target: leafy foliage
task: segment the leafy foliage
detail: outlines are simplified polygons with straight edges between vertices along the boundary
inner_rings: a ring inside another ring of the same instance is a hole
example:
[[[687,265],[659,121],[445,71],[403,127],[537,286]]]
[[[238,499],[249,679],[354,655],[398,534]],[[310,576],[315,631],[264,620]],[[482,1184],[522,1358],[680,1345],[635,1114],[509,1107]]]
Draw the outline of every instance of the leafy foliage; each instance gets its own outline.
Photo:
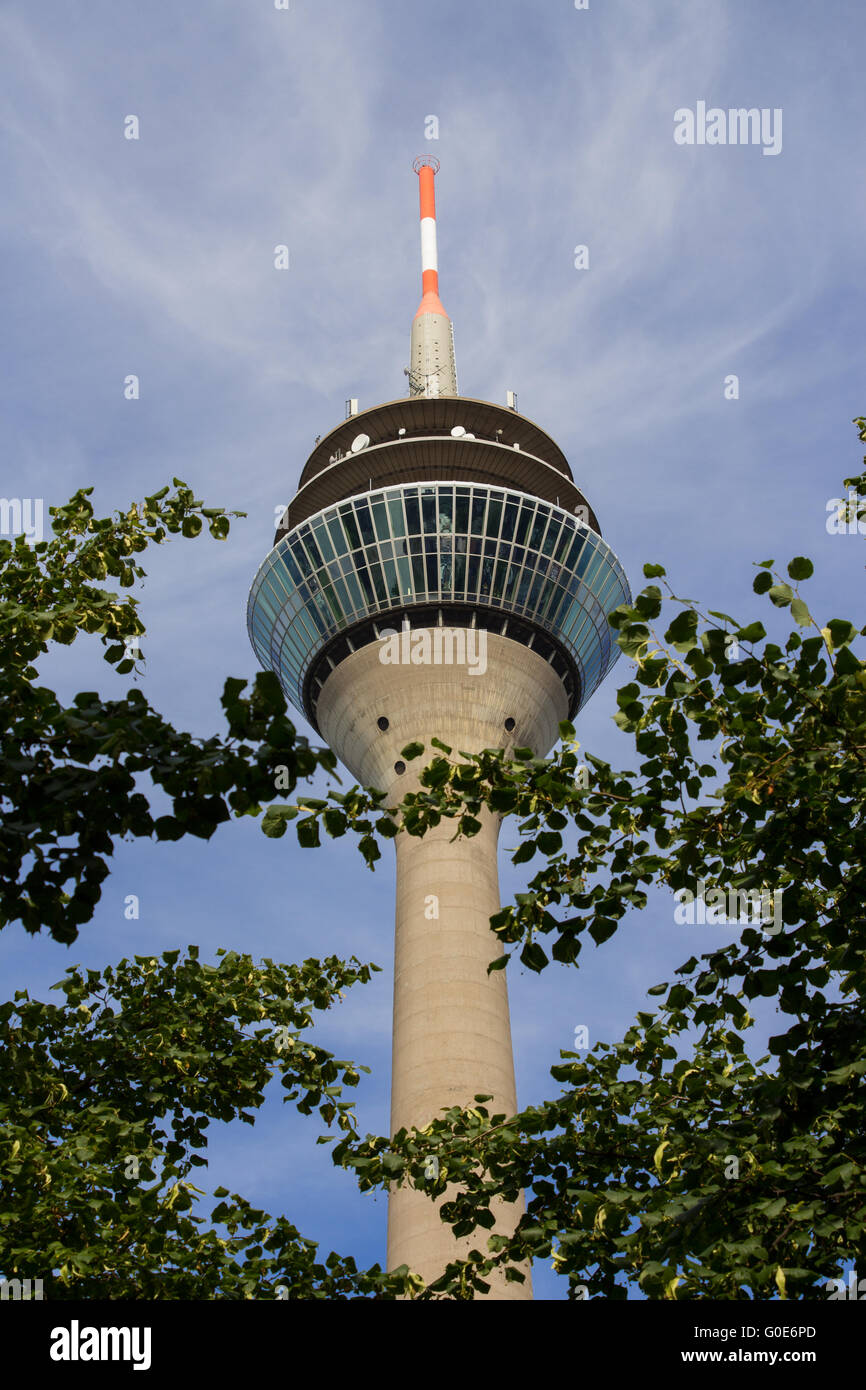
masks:
[[[342,1099],[343,1088],[357,1086],[360,1068],[335,1058],[305,1038],[316,1010],[327,1009],[348,986],[369,980],[372,966],[332,958],[289,966],[222,951],[218,966],[200,963],[194,946],[183,956],[176,950],[96,971],[72,967],[54,988],[64,994],[63,1004],[42,1004],[21,993],[0,1008],[0,1156],[3,1172],[0,1223],[0,1267],[9,1278],[18,1271],[51,1270],[49,1298],[243,1298],[275,1296],[281,1283],[290,1298],[392,1297],[410,1285],[404,1277],[357,1270],[354,1261],[333,1255],[317,1262],[315,1245],[283,1217],[273,1218],[222,1188],[208,1218],[197,1215],[204,1192],[190,1178],[206,1165],[207,1129],[212,1120],[252,1122],[275,1075],[298,1110],[352,1133],[352,1103]]]
[[[149,543],[161,544],[171,532],[193,537],[202,531],[204,517],[214,538],[225,539],[231,523],[222,509],[204,507],[178,479],[171,496],[167,487],[123,515],[96,520],[85,488],[64,507],[51,509],[54,539],[29,546],[23,537],[0,541],[0,638],[3,650],[0,697],[3,756],[0,779],[0,926],[17,919],[32,933],[47,927],[56,940],[71,943],[98,903],[115,840],[126,836],[176,840],[188,834],[207,839],[232,814],[259,813],[261,803],[277,796],[276,785],[290,789],[320,766],[333,771],[336,760],[328,749],[313,750],[285,716],[287,706],[275,675],[260,672],[248,697],[242,696],[246,680],[227,679],[222,698],[229,734],[202,740],[174,729],[134,687],[123,699],[103,700],[96,692],[82,692],[65,708],[51,690],[36,685],[36,661],[52,641],[69,646],[81,632],[100,636],[106,660],[122,675],[134,668],[126,643],[145,634],[135,598],[93,584],[111,577],[124,590],[145,574],[136,557]],[[155,815],[137,776],[144,775],[171,798],[170,813]]]

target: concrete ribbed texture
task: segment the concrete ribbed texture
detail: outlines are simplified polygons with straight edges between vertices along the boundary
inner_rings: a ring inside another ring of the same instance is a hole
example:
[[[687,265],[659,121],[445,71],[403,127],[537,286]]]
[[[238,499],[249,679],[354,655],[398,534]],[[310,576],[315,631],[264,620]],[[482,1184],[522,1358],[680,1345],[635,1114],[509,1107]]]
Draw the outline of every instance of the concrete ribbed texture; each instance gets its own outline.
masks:
[[[487,964],[502,952],[488,923],[500,906],[497,863],[498,817],[485,814],[481,833],[452,842],[456,823],[444,820],[421,838],[401,834],[396,839],[397,865],[391,1131],[428,1124],[444,1107],[470,1105],[476,1093],[492,1094],[488,1110],[513,1114],[517,1110],[506,979],[502,971],[487,975]],[[418,786],[416,774],[436,751],[428,747],[434,735],[457,750],[478,751],[485,747],[529,746],[541,756],[551,749],[568,708],[561,680],[544,660],[518,642],[486,633],[486,672],[472,675],[469,665],[394,665],[381,662],[382,644],[374,643],[346,658],[326,682],[319,701],[318,716],[322,736],[360,783],[384,789],[395,802]],[[405,1264],[429,1281],[440,1275],[449,1261],[475,1247],[485,1252],[490,1233],[482,1228],[457,1242],[425,1193],[404,1186],[390,1193],[387,1267]],[[496,1278],[488,1298],[531,1299],[531,1280],[521,1284]],[[400,775],[394,771],[402,747],[418,739],[430,750]],[[511,1231],[524,1209],[523,1202],[495,1206],[497,1231]],[[376,721],[385,717],[389,728],[381,732]],[[516,720],[513,732],[504,730],[508,718]]]

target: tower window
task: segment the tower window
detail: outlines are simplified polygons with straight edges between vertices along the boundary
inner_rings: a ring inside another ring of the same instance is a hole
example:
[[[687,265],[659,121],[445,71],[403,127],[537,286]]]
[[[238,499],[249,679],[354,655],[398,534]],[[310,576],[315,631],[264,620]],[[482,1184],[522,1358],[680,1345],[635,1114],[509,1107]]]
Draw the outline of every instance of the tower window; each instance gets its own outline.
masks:
[[[394,765],[394,770],[397,775],[400,776],[404,774],[406,770],[406,766],[405,762],[398,760]]]
[[[377,719],[377,725],[380,731],[384,732],[388,730],[389,726],[389,721],[387,717],[382,716]]]
[[[514,730],[516,722],[514,718],[508,717],[504,722],[504,726],[507,732],[511,732]]]

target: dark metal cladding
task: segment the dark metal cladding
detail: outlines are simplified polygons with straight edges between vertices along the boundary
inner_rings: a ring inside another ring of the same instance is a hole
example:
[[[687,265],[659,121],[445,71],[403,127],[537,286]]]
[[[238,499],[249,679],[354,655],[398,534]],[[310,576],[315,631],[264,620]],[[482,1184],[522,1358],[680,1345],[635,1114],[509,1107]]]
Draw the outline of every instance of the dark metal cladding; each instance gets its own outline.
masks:
[[[599,521],[574,481],[567,459],[553,439],[531,421],[511,409],[468,397],[406,397],[350,416],[320,441],[303,468],[297,492],[277,529],[274,543],[310,516],[347,497],[399,483],[448,480],[487,483],[530,493],[576,514],[600,535]],[[352,453],[352,442],[364,434],[370,443]],[[466,433],[457,438],[450,432],[457,427]]]

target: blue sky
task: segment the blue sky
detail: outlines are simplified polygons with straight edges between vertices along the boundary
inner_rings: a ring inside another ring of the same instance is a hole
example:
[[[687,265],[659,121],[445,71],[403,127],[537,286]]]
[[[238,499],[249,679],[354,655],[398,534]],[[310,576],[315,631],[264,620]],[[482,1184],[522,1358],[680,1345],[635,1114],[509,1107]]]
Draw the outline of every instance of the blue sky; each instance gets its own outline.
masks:
[[[826,503],[862,465],[852,417],[866,412],[864,357],[863,7],[858,0],[655,0],[526,3],[504,0],[413,6],[390,0],[292,0],[287,13],[266,0],[209,0],[208,5],[96,0],[34,6],[11,0],[0,13],[2,404],[2,496],[43,497],[47,508],[92,483],[101,515],[181,476],[210,504],[246,510],[227,544],[177,541],[149,554],[140,610],[148,629],[142,690],[169,719],[203,736],[223,727],[218,699],[225,676],[254,674],[244,621],[247,590],[315,438],[340,422],[349,395],[366,407],[404,394],[410,323],[421,292],[414,155],[436,154],[441,297],[454,322],[461,391],[504,403],[505,391],[559,442],[636,589],[645,560],[664,562],[676,591],[748,620],[768,608],[751,593],[752,561],[809,554],[817,571],[804,593],[817,616],[862,619],[863,537],[826,534]],[[357,1095],[362,1129],[387,1130],[394,874],[388,858],[372,876],[348,841],[305,852],[246,821],[222,827],[211,843],[119,845],[96,917],[71,950],[7,927],[0,940],[4,988],[42,992],[74,961],[92,966],[197,941],[205,954],[227,945],[288,961],[335,953],[375,960],[385,969],[321,1022],[321,1044],[374,1067]],[[558,1090],[546,1072],[583,1022],[594,1040],[620,1038],[650,987],[694,951],[725,938],[726,929],[675,926],[672,902],[660,895],[602,948],[585,947],[580,970],[509,971],[519,1102],[532,1105]],[[367,1263],[384,1259],[385,1197],[362,1198],[314,1140],[318,1127],[274,1100],[256,1125],[212,1133],[209,1177],[294,1220],[307,1235]],[[675,110],[706,106],[782,109],[782,152],[769,158],[756,146],[680,146],[673,139]],[[45,658],[41,673],[67,697],[85,688],[116,695],[130,684],[103,663],[99,643],[82,641]],[[632,743],[612,725],[616,688],[630,677],[623,658],[579,719],[584,748],[633,767]],[[542,1261],[536,1271],[536,1297],[563,1298],[565,1290]],[[126,894],[141,895],[140,920],[124,920]],[[290,270],[274,269],[274,246],[289,245]],[[124,400],[124,377],[140,377],[140,400]],[[519,873],[505,866],[503,895],[520,888]],[[140,120],[138,141],[123,138],[128,114]],[[739,400],[724,398],[727,375],[739,376]],[[589,246],[589,269],[573,265],[578,244]],[[438,117],[439,139],[424,139],[427,116]]]

